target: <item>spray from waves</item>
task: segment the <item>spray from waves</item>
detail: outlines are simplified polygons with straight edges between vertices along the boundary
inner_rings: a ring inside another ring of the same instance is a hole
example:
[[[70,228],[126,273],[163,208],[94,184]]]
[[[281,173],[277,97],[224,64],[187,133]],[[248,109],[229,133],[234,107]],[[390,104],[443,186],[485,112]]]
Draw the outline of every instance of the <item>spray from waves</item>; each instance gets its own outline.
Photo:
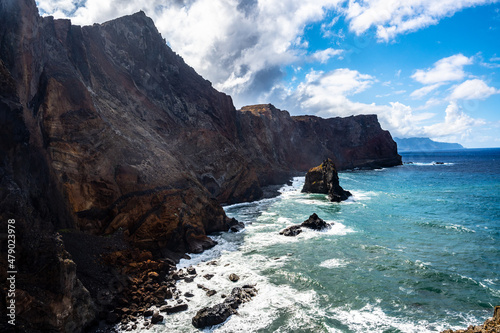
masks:
[[[426,320],[415,321],[401,317],[397,317],[386,314],[379,305],[381,301],[376,304],[367,304],[360,309],[352,309],[348,307],[333,308],[328,311],[328,317],[340,322],[354,332],[364,332],[379,333],[394,332],[417,333],[433,333],[442,331],[449,328],[456,329],[460,327],[449,327],[449,325],[431,323]]]
[[[342,259],[333,258],[333,259],[326,260],[320,263],[319,265],[320,267],[329,268],[336,268],[343,267],[349,264],[349,261]]]
[[[184,292],[188,291],[194,295],[189,301],[190,309],[178,315],[174,321],[168,321],[171,316],[167,316],[166,323],[167,327],[179,327],[179,332],[192,332],[191,319],[198,309],[221,302],[220,294],[229,294],[233,287],[248,284],[256,284],[258,295],[251,301],[238,308],[238,315],[234,315],[224,324],[205,329],[204,332],[252,332],[260,329],[264,329],[280,317],[286,316],[288,321],[300,322],[307,327],[307,322],[314,318],[307,309],[317,307],[317,295],[314,290],[298,291],[287,285],[277,285],[270,282],[261,272],[268,269],[278,270],[287,261],[287,255],[280,258],[270,258],[253,251],[255,245],[244,245],[235,250],[234,239],[220,236],[216,239],[219,243],[215,248],[193,256],[190,260],[182,260],[177,267],[195,266],[198,276],[194,283],[178,282],[178,289]],[[208,298],[203,291],[195,286],[202,283],[207,288],[217,290],[217,295]],[[232,273],[237,273],[241,279],[236,284],[227,278]],[[206,274],[210,274],[214,276],[209,280],[200,278]]]

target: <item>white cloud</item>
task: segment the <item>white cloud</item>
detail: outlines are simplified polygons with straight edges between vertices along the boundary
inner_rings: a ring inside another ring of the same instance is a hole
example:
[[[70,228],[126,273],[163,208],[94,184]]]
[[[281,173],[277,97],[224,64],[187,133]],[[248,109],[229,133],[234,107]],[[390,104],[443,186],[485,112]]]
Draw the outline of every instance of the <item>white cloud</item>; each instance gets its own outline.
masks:
[[[317,51],[310,56],[311,60],[319,61],[319,62],[324,64],[325,63],[331,58],[335,56],[340,56],[344,51],[345,50],[329,48],[328,49]]]
[[[429,126],[425,126],[424,129],[426,133],[429,137],[439,137],[448,136],[455,135],[453,136],[460,135],[465,136],[470,133],[472,128],[478,126],[486,124],[484,120],[471,118],[471,117],[463,112],[456,102],[452,101],[449,104],[445,112],[446,113],[445,117],[444,122],[434,124]]]
[[[463,69],[464,66],[472,64],[473,58],[468,58],[461,54],[457,54],[440,60],[434,63],[433,67],[425,70],[420,69],[415,72],[411,77],[415,80],[423,84],[433,84],[460,80],[465,77],[465,73]]]
[[[464,100],[477,99],[485,99],[491,96],[491,95],[500,93],[500,90],[490,87],[483,81],[479,79],[472,79],[466,81],[459,85],[455,87],[450,95],[449,99],[451,100],[466,99]]]
[[[369,88],[375,80],[370,75],[362,74],[357,71],[345,68],[341,68],[327,73],[312,71],[306,75],[306,80],[297,86],[294,98],[299,101],[301,108],[308,111],[316,114],[333,113],[337,115],[350,115],[354,111],[347,107],[346,103],[350,105],[347,100],[346,96],[357,94]],[[357,110],[353,113],[360,113]]]
[[[300,84],[295,91],[290,91],[286,98],[295,100],[302,111],[324,117],[347,116],[361,114],[377,114],[382,127],[390,131],[393,136],[406,137],[418,136],[440,138],[465,138],[473,128],[486,124],[483,120],[473,118],[463,112],[456,102],[450,101],[445,111],[444,121],[428,125],[438,115],[433,112],[421,112],[400,102],[391,102],[387,105],[369,104],[352,101],[350,97],[367,89],[376,82],[376,78],[350,69],[344,68],[325,73],[323,72],[312,71],[306,76],[306,80]],[[443,101],[439,101],[433,105],[439,105]]]
[[[427,95],[442,85],[441,83],[436,83],[436,84],[425,86],[412,92],[410,95],[411,97],[419,99]]]
[[[365,0],[363,1],[350,1],[344,9],[347,19],[350,20],[350,29],[359,35],[362,34],[372,27],[376,28],[378,38],[383,41],[388,41],[396,37],[397,35],[414,31],[436,24],[443,18],[451,16],[464,8],[496,2],[495,0],[395,0],[388,1],[380,0]]]

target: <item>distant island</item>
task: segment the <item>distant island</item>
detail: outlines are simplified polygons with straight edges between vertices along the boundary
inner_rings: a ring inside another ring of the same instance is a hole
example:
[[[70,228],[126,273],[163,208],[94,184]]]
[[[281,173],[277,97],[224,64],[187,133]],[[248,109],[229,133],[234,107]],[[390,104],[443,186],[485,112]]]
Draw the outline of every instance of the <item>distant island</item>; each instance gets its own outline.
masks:
[[[393,139],[397,144],[398,148],[398,152],[417,151],[447,150],[461,149],[465,149],[463,146],[457,143],[452,143],[440,142],[434,141],[428,138],[419,137],[409,138],[400,138],[394,137]]]

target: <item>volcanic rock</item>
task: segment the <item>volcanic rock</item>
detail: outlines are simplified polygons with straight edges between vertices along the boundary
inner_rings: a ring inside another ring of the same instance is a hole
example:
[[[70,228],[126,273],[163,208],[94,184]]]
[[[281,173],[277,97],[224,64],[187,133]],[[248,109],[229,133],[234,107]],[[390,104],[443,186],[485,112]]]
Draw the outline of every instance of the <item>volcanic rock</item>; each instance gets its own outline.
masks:
[[[233,281],[231,282],[236,282],[240,279],[238,275],[233,273],[232,272],[229,276],[229,280]]]
[[[349,191],[344,190],[339,184],[339,180],[337,171],[335,165],[331,159],[325,159],[322,164],[309,170],[306,175],[302,192],[311,193],[318,193],[327,194],[331,202],[339,202],[345,200],[352,195]]]
[[[192,319],[193,326],[197,328],[204,328],[222,323],[229,318],[232,314],[236,313],[236,310],[242,303],[250,301],[252,297],[256,295],[257,291],[255,287],[245,288],[244,289],[236,287],[232,291],[230,296],[226,298],[223,303],[216,304],[215,306],[202,308]]]
[[[280,230],[280,235],[289,236],[296,236],[302,232],[301,226],[299,225],[295,225],[288,227],[281,231]]]
[[[280,231],[280,235],[289,236],[296,236],[302,232],[302,227],[309,228],[315,230],[322,230],[331,228],[331,224],[327,223],[323,220],[314,212],[309,218],[299,225],[293,225],[284,229]]]
[[[165,306],[161,307],[160,311],[165,312],[168,314],[176,313],[182,311],[184,311],[188,309],[188,305],[184,303],[180,303],[182,304],[179,304],[171,306]]]
[[[152,324],[156,324],[163,321],[163,319],[164,319],[162,315],[160,315],[158,311],[155,311],[152,316],[151,318],[151,322]]]
[[[325,222],[325,221],[318,217],[317,213],[313,213],[310,217],[301,224],[302,227],[306,227],[315,230],[321,230],[331,228],[331,225]]]

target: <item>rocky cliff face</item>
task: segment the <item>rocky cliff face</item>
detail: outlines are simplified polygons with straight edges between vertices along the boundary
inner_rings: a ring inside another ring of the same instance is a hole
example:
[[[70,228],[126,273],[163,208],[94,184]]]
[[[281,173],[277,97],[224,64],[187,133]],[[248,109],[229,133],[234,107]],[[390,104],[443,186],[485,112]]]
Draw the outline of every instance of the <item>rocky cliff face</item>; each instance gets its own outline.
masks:
[[[133,247],[151,250],[158,255],[169,252],[199,252],[214,244],[206,234],[227,229],[236,222],[228,218],[219,204],[256,200],[262,195],[261,185],[286,181],[291,174],[318,164],[328,155],[340,168],[388,166],[400,163],[394,143],[387,132],[381,130],[375,116],[325,120],[315,117],[293,117],[268,105],[235,110],[230,97],[214,89],[167,46],[151,20],[142,12],[105,23],[86,27],[73,26],[70,21],[39,17],[34,0],[5,0],[0,3],[0,164],[0,227],[5,231],[7,219],[16,218],[18,237],[19,286],[26,304],[39,304],[25,307],[19,318],[33,321],[33,313],[62,312],[56,321],[44,323],[44,328],[64,331],[66,323],[73,323],[80,328],[90,321],[93,305],[84,286],[79,283],[64,248],[44,249],[58,238],[53,234],[59,229],[75,229],[96,235],[111,234],[120,229]],[[29,302],[46,298],[47,302]],[[36,270],[43,263],[45,270]],[[7,248],[2,243],[2,255]]]
[[[401,158],[397,153],[397,147],[389,132],[382,130],[375,115],[363,115],[344,118],[333,118],[325,119],[314,116],[290,116],[287,111],[282,111],[269,104],[242,107],[238,116],[241,132],[240,139],[253,162],[253,165],[257,167],[261,182],[274,183],[282,183],[291,172],[304,172],[317,165],[327,158],[331,158],[339,170],[358,168],[374,168],[387,167],[401,164]]]

